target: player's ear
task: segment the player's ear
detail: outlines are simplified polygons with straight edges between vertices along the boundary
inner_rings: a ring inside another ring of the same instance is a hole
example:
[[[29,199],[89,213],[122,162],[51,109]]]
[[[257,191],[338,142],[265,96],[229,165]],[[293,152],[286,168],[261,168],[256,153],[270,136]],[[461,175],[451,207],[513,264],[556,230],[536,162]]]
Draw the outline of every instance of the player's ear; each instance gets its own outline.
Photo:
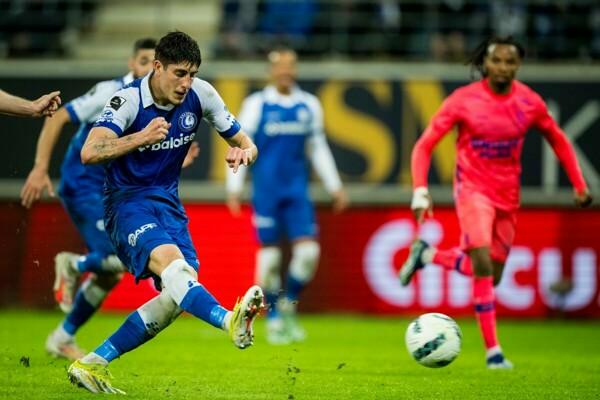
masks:
[[[153,68],[155,72],[158,72],[165,68],[164,67],[161,62],[157,59],[154,59],[153,62]]]

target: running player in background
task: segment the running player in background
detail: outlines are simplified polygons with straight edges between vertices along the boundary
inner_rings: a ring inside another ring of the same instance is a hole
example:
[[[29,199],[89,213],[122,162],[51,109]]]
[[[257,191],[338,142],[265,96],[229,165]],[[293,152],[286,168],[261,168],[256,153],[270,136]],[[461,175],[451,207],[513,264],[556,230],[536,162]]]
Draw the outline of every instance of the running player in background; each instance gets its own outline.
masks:
[[[524,54],[523,47],[511,38],[496,38],[483,42],[474,53],[469,63],[482,74],[482,79],[455,90],[444,102],[414,147],[412,154],[413,197],[411,207],[419,224],[432,210],[432,201],[427,189],[427,178],[431,154],[438,141],[456,125],[459,129],[457,143],[457,162],[454,183],[454,199],[461,230],[461,247],[447,250],[435,249],[422,240],[415,241],[411,247],[409,256],[399,273],[401,284],[407,285],[416,271],[430,262],[448,269],[454,269],[468,276],[473,276],[473,296],[476,315],[485,344],[487,367],[491,369],[507,369],[513,366],[504,356],[497,337],[494,286],[498,284],[515,235],[516,215],[519,205],[520,177],[521,167],[520,158],[525,135],[530,128],[538,129],[552,147],[574,187],[575,204],[580,207],[587,207],[592,200],[572,147],[565,134],[550,115],[542,98],[530,88],[515,78]]]
[[[87,93],[71,101],[57,111],[53,118],[46,118],[38,140],[34,165],[21,192],[22,204],[28,208],[46,191],[54,197],[52,185],[48,173],[52,152],[64,126],[68,123],[80,125],[79,129],[71,141],[61,166],[61,178],[58,192],[65,209],[86,243],[89,253],[84,256],[67,252],[58,253],[56,257],[54,293],[60,308],[68,315],[48,337],[45,349],[52,355],[74,360],[84,355],[75,342],[74,336],[79,328],[93,315],[109,292],[119,281],[125,268],[116,256],[109,238],[104,229],[102,197],[105,174],[103,166],[83,166],[80,155],[81,149],[94,123],[100,115],[106,103],[117,90],[150,72],[154,58],[155,39],[145,38],[135,42],[132,55],[129,61],[129,73],[123,77],[98,83]],[[83,283],[75,297],[74,294],[79,276],[85,272],[92,272]]]
[[[305,333],[296,318],[296,306],[300,292],[313,277],[318,263],[320,248],[316,240],[317,230],[313,206],[308,195],[309,170],[307,164],[307,154],[314,168],[332,197],[334,210],[339,212],[346,208],[348,201],[323,130],[323,116],[321,105],[316,97],[300,89],[295,82],[297,55],[293,50],[282,48],[269,53],[271,84],[259,92],[252,94],[244,101],[240,114],[240,121],[248,133],[252,135],[261,152],[261,157],[252,168],[254,223],[256,227],[260,245],[256,258],[256,282],[264,289],[268,306],[267,322],[268,342],[275,344],[283,344],[304,339]],[[233,215],[240,215],[240,200],[246,169],[242,168],[234,175],[230,170],[227,175],[227,204]],[[285,235],[291,241],[292,253],[284,294],[279,298],[282,290],[280,242]]]
[[[0,89],[0,113],[13,116],[28,117],[36,117],[47,116],[51,117],[58,109],[61,103],[60,91],[55,91],[42,96],[36,100],[32,101],[12,95]]]
[[[112,96],[85,142],[80,156],[84,164],[107,163],[104,199],[106,229],[119,257],[138,281],[151,277],[162,292],[132,313],[118,329],[94,351],[72,364],[67,371],[70,381],[93,392],[124,393],[112,386],[107,366],[113,360],[145,343],[169,325],[184,310],[218,328],[228,332],[236,347],[243,349],[253,345],[252,323],[262,307],[263,295],[258,285],[251,287],[231,312],[226,309],[196,280],[199,264],[187,225],[189,221],[178,195],[178,184],[181,167],[202,118],[215,128],[231,147],[226,157],[230,167],[237,171],[240,164],[248,165],[254,162],[258,154],[257,148],[227,109],[220,96],[210,84],[195,77],[201,62],[200,51],[196,42],[183,32],[170,32],[157,43],[152,73],[133,82]]]

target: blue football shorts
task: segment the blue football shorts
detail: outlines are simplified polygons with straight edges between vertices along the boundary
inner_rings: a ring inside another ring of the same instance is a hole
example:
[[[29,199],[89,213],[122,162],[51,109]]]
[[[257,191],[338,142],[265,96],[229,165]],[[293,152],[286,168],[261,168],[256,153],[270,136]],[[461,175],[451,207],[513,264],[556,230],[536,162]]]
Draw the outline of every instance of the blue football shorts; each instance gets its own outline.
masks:
[[[316,237],[318,229],[316,222],[314,207],[311,201],[305,194],[301,196],[286,197],[266,196],[254,196],[253,201],[254,213],[253,222],[256,229],[259,241],[264,245],[277,244],[284,236],[291,241],[303,237]]]
[[[104,216],[104,210],[101,193],[96,195],[90,195],[83,197],[62,197],[61,199],[64,207],[80,234],[83,238],[90,253],[97,253],[101,259],[115,253],[114,248],[108,235],[105,229]]]
[[[171,201],[162,201],[156,198],[137,197],[123,200],[107,206],[105,220],[107,230],[116,249],[117,255],[135,277],[137,281],[154,275],[148,268],[148,262],[152,251],[158,246],[165,244],[173,244],[177,246],[184,256],[187,263],[197,271],[199,266],[199,261],[188,230],[188,219],[181,204],[176,205]]]

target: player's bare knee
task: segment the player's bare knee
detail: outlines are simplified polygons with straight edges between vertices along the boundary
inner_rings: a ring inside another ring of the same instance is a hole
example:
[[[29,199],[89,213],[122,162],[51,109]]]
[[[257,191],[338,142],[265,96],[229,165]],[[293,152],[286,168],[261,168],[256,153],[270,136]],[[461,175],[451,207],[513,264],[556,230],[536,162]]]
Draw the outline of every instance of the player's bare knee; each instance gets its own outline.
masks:
[[[476,248],[469,251],[469,255],[471,259],[473,267],[474,274],[481,277],[492,276],[494,271],[493,265],[489,254],[489,250],[486,246],[481,248]]]
[[[268,246],[266,247],[262,247],[257,251],[256,270],[256,281],[259,286],[268,291],[278,291],[281,286],[280,270],[281,268],[281,260],[282,256],[279,247],[273,246]]]
[[[185,258],[178,247],[173,244],[164,244],[158,246],[151,251],[148,263],[148,269],[158,276],[161,276],[162,272],[170,265],[175,261]]]
[[[496,260],[492,260],[493,270],[493,282],[494,286],[498,286],[501,281],[505,264],[505,262],[503,261]]]
[[[319,243],[313,240],[307,240],[305,241],[301,241],[294,244],[292,250],[292,259],[290,265],[290,274],[301,281],[305,282],[310,280],[315,274],[320,254],[320,247]]]

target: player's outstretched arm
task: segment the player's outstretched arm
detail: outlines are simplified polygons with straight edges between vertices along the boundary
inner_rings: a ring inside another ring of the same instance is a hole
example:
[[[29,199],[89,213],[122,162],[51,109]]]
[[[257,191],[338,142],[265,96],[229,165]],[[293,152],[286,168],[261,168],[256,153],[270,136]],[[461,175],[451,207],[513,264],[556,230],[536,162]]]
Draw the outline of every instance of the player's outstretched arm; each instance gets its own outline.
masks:
[[[0,90],[0,113],[9,115],[18,116],[29,117],[52,116],[58,109],[61,103],[60,95],[60,91],[56,91],[42,96],[36,100],[32,101],[12,95],[4,91]]]
[[[582,207],[586,207],[591,204],[592,198],[582,173],[572,144],[568,139],[564,132],[548,112],[545,103],[542,102],[542,110],[540,118],[536,121],[536,125],[552,148],[566,172],[568,177],[574,188],[574,199],[577,206]]]
[[[344,189],[334,159],[323,132],[320,130],[313,134],[308,143],[308,154],[314,169],[332,198],[332,202],[334,213],[339,213],[345,210],[349,205],[348,195]]]
[[[414,146],[411,155],[411,170],[413,190],[413,195],[411,203],[411,208],[418,223],[422,223],[426,215],[433,216],[433,203],[427,187],[427,178],[432,156],[433,150],[439,141],[449,132],[459,119],[458,109],[460,108],[460,99],[458,94],[454,91],[444,102]]]
[[[254,163],[258,156],[258,149],[252,140],[245,132],[241,130],[231,137],[225,139],[231,147],[226,156],[226,161],[229,167],[236,173],[240,165],[248,166]]]
[[[160,142],[166,138],[171,124],[161,117],[157,117],[150,121],[144,129],[135,133],[120,137],[113,130],[101,126],[93,128],[90,132],[81,152],[81,159],[83,164],[95,164],[107,162],[129,153],[140,147],[148,146]]]
[[[51,198],[55,196],[50,178],[48,174],[48,170],[53,150],[64,125],[70,121],[70,116],[64,107],[57,111],[53,118],[46,118],[43,125],[37,144],[34,165],[21,191],[21,197],[22,205],[28,208],[36,201],[40,199],[46,189]]]

